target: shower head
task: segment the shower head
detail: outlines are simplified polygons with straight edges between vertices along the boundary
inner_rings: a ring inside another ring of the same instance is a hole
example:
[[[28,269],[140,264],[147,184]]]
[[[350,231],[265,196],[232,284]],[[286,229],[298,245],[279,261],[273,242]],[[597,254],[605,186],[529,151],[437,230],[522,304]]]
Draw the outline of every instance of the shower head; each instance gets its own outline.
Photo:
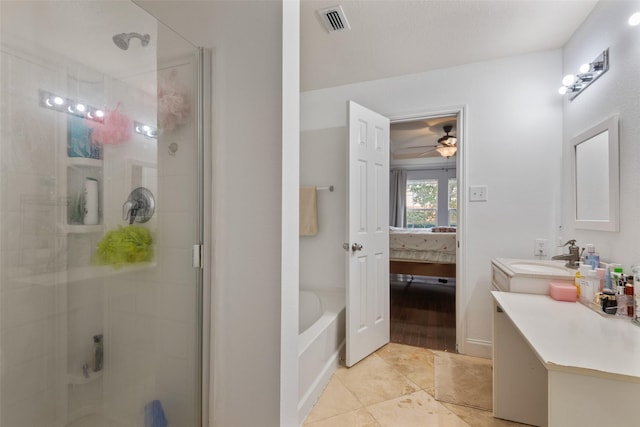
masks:
[[[148,46],[150,39],[150,35],[148,34],[141,35],[141,34],[133,32],[134,33],[123,33],[117,34],[113,36],[113,42],[121,49],[126,51],[129,47],[129,43],[131,38],[137,38],[141,40],[142,46]]]

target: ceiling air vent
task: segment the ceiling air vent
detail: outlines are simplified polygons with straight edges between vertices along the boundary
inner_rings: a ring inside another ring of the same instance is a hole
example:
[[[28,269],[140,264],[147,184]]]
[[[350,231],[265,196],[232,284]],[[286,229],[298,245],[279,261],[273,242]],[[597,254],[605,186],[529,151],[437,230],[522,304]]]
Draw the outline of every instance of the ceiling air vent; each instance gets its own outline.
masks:
[[[336,6],[324,9],[318,10],[318,12],[326,28],[329,33],[341,31],[347,31],[351,29],[341,5]]]

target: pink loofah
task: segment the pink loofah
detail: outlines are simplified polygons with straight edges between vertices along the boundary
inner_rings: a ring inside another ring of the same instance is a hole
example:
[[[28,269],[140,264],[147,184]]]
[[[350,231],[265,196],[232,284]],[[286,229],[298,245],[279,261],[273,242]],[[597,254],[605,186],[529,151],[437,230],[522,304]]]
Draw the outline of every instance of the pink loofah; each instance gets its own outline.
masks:
[[[86,123],[92,130],[91,137],[93,143],[112,144],[119,144],[129,139],[132,133],[132,123],[129,117],[124,114],[117,111],[118,107],[115,110],[105,111],[103,123],[87,120]]]
[[[182,92],[176,79],[175,69],[168,77],[159,80],[158,89],[158,121],[161,130],[167,131],[171,131],[186,122],[190,113],[191,106],[188,98],[186,94]]]

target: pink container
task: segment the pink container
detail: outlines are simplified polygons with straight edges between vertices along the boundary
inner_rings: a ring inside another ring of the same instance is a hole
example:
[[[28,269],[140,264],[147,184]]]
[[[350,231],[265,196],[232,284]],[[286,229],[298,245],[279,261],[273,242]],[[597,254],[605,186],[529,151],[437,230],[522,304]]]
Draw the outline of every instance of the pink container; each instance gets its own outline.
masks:
[[[552,298],[559,301],[566,301],[573,302],[577,301],[577,288],[573,285],[565,283],[555,282],[551,281],[549,285],[549,293]]]

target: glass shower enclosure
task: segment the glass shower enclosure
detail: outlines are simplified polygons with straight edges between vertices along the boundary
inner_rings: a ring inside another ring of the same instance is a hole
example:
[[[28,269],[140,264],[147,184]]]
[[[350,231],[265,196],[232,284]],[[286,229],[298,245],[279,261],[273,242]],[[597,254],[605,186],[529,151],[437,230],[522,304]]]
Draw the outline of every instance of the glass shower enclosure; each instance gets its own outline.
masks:
[[[0,423],[4,427],[201,426],[202,368],[202,270],[194,265],[194,245],[202,245],[201,168],[202,133],[200,129],[202,52],[130,1],[1,1],[0,8]]]

